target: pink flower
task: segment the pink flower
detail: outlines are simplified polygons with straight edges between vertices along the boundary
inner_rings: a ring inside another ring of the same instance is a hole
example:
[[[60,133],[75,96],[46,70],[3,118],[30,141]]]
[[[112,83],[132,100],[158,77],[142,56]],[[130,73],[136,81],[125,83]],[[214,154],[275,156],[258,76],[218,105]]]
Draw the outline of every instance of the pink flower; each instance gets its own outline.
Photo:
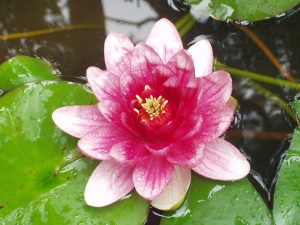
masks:
[[[213,60],[212,48],[209,42],[205,40],[198,41],[187,50],[183,49],[182,42],[176,29],[171,22],[166,19],[161,19],[154,26],[145,43],[139,43],[135,47],[126,36],[118,33],[110,33],[105,42],[105,60],[107,71],[91,66],[87,71],[88,82],[99,101],[98,105],[78,106],[69,106],[58,109],[53,113],[53,119],[57,126],[72,136],[80,138],[78,144],[79,148],[84,155],[97,160],[102,160],[89,179],[85,191],[85,200],[90,206],[100,207],[113,203],[127,194],[134,188],[144,198],[150,200],[152,205],[158,208],[167,210],[182,201],[190,184],[192,170],[201,175],[212,179],[223,180],[235,180],[240,179],[247,175],[250,169],[249,164],[240,152],[231,144],[220,138],[229,127],[233,118],[234,104],[231,98],[232,82],[229,74],[223,71],[212,72]]]

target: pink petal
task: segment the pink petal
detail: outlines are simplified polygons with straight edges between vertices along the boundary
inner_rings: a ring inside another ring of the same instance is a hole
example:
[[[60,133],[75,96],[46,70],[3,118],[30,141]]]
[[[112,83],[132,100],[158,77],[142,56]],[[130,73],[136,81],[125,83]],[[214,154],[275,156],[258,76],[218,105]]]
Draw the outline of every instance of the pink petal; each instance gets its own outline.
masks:
[[[193,59],[195,67],[195,71],[196,77],[200,77],[205,76],[211,73],[213,69],[213,60],[214,62],[213,55],[213,51],[210,42],[207,40],[201,40],[192,45],[188,50],[188,51],[191,55]]]
[[[209,142],[219,137],[224,134],[224,133],[230,126],[234,117],[234,109],[232,104],[228,106],[226,105],[222,107],[213,107],[209,106],[203,109],[201,113],[202,121],[201,127],[197,135],[201,137],[201,142]]]
[[[182,49],[177,52],[169,61],[167,65],[171,68],[174,75],[174,78],[176,78],[176,84],[172,85],[167,85],[170,86],[182,86],[188,83],[188,81],[192,78],[194,78],[194,65],[192,59],[186,51],[187,50]]]
[[[159,157],[151,156],[149,159],[141,161],[136,166],[133,173],[133,180],[136,191],[142,196],[147,199],[152,199],[161,193],[171,179],[173,175],[174,169],[172,165],[164,159]]]
[[[126,72],[125,72],[121,75],[120,80],[120,89],[122,90],[122,94],[124,101],[124,102],[128,102],[131,107],[133,105],[130,105],[130,104],[133,99],[136,100],[136,95],[137,93],[141,93],[143,91],[145,84],[143,84],[143,82],[140,78],[136,76],[132,76],[132,75]]]
[[[248,162],[242,154],[233,145],[226,141],[221,139],[218,139],[214,141],[206,144],[204,151],[204,157],[196,167],[192,168],[194,171],[201,175],[212,179],[228,181],[231,180],[237,180],[247,176],[250,170],[250,166]]]
[[[147,39],[146,44],[150,46],[157,52],[164,63],[167,63],[172,56],[178,51],[183,48],[182,44],[181,39],[175,26],[168,20],[163,18],[156,22],[149,35]]]
[[[142,143],[141,141],[133,140],[126,140],[126,141],[118,143],[113,146],[111,150],[110,155],[112,157],[116,160],[123,163],[128,162],[137,161],[149,156],[149,154],[145,147]]]
[[[172,96],[174,96],[175,93],[168,90],[169,87],[173,89],[178,87],[179,86],[179,82],[183,80],[180,77],[176,76],[177,74],[173,72],[173,70],[168,66],[162,64],[154,67],[152,71],[149,75],[148,82],[149,85],[158,91],[160,89],[159,94],[165,95],[166,93]],[[175,91],[177,91],[176,88]]]
[[[187,76],[190,75],[194,75],[194,64],[192,59],[189,54],[185,49],[181,49],[173,55],[171,59],[168,61],[167,65],[174,70],[172,71],[181,77],[185,75]]]
[[[199,132],[202,128],[203,127],[202,122],[203,124],[203,119],[197,115],[187,115],[185,119],[182,121],[180,125],[175,131],[172,138],[175,140],[185,140],[193,136]]]
[[[198,123],[200,122],[196,120],[202,119],[200,117],[199,119],[199,114],[193,114],[193,112],[197,112],[197,109],[203,109],[203,107],[201,107],[202,102],[200,101],[202,94],[202,81],[199,79],[190,79],[186,86],[182,88],[180,99],[180,103],[178,107],[178,113],[185,115],[185,118],[188,118],[193,121],[197,121],[195,122]],[[197,118],[192,118],[192,117],[196,117]]]
[[[134,186],[132,180],[132,167],[127,167],[123,166],[118,163],[111,161],[102,161],[96,168],[89,179],[85,189],[84,197],[87,204],[94,207],[102,207],[111,204],[115,202],[127,194],[132,190]]]
[[[218,106],[226,104],[230,97],[231,97],[232,89],[232,81],[230,76],[227,72],[223,71],[216,71],[211,74],[201,78],[202,80],[202,90],[203,92],[200,101],[201,102],[200,107],[202,107],[208,105],[213,105]]]
[[[109,154],[112,147],[114,145],[120,142],[122,142],[131,138],[131,136],[125,132],[122,131],[117,128],[108,122],[107,125],[103,127],[95,132],[91,132],[86,135],[78,142],[78,146],[82,153],[85,155],[98,160],[106,160],[110,158]]]
[[[52,117],[53,120],[58,127],[67,133],[73,136],[80,138],[89,132],[101,129],[107,122],[101,113],[96,105],[89,105],[87,106],[68,106],[57,109],[53,112]]]
[[[115,124],[117,127],[122,128],[123,126],[122,117],[121,117],[124,112],[124,107],[117,102],[115,101],[105,100],[107,101],[103,101],[98,104],[98,107],[101,112],[106,119],[113,124]]]
[[[139,43],[135,48],[132,53],[131,60],[131,74],[139,77],[143,79],[146,84],[150,78],[149,76],[157,64],[158,65],[163,63],[157,54],[152,48],[147,45],[143,43]]]
[[[110,100],[119,100],[120,94],[120,86],[119,77],[107,71],[102,70],[96,67],[89,67],[87,70],[87,77],[89,84],[90,84],[93,91],[99,101]]]
[[[191,179],[191,173],[190,169],[182,167],[176,166],[175,167],[175,172],[170,182],[165,188],[161,194],[156,197],[151,201],[151,205],[156,208],[162,210],[173,210],[179,207],[183,201],[190,185]]]
[[[133,109],[132,110],[131,114],[129,113],[127,108],[126,108],[117,101],[113,101],[107,100],[98,104],[98,107],[101,112],[105,118],[117,128],[120,129],[127,131],[129,133],[136,134],[134,135],[139,136],[139,134],[137,130],[136,124],[132,117]]]
[[[124,35],[119,33],[110,33],[107,37],[104,44],[104,48],[105,62],[107,70],[117,75],[121,75],[124,71],[128,69],[130,64],[130,51],[133,50],[134,46],[130,40]]]
[[[166,157],[167,159],[170,163],[189,167],[194,166],[203,158],[204,154],[204,145],[197,141],[188,140],[188,141],[183,142],[179,142],[172,144],[169,148],[169,150]]]

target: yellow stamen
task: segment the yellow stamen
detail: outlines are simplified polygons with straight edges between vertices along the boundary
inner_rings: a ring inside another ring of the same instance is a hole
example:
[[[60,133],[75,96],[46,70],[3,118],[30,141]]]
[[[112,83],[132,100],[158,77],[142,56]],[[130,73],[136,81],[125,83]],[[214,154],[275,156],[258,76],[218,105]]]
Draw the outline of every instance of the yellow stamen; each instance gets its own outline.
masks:
[[[138,95],[136,95],[137,101],[138,99],[139,104],[143,103],[143,99]]]
[[[152,95],[150,95],[150,97],[145,99],[145,103],[142,103],[141,105],[145,110],[148,114],[150,118],[150,120],[152,120],[156,117],[160,116],[163,113],[165,113],[164,109],[168,101],[166,100],[161,96],[160,96],[157,98]]]
[[[160,116],[160,115],[165,113],[164,107],[165,108],[168,102],[168,100],[166,100],[161,96],[157,97],[157,98],[152,95],[150,95],[150,97],[143,99],[138,95],[135,96],[135,97],[142,108],[148,113],[150,120],[152,120],[156,117]],[[147,91],[151,89],[149,85],[145,85],[144,88],[145,91]],[[139,107],[135,108],[133,109],[138,115],[140,112]]]
[[[163,108],[167,105],[168,101],[169,100],[164,100],[164,102],[163,102],[161,107]]]

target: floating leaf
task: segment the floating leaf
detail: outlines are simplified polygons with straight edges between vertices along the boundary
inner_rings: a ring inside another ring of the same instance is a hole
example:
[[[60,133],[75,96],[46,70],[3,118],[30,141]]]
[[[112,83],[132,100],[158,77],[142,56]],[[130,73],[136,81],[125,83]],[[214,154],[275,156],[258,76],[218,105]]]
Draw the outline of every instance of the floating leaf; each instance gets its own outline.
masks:
[[[16,87],[33,81],[46,80],[60,80],[55,74],[55,72],[51,65],[44,61],[39,59],[26,56],[16,56],[6,61],[0,65],[0,90],[6,91]]]
[[[94,96],[82,85],[64,82],[50,81],[37,82],[24,85],[9,92],[0,99],[0,200],[0,224],[20,224],[24,225],[35,224],[105,224],[128,225],[142,224],[147,216],[148,204],[135,194],[113,205],[103,208],[93,208],[86,205],[83,197],[84,187],[97,162],[84,158],[79,154],[76,146],[77,140],[67,135],[54,125],[51,118],[52,112],[57,108],[65,105],[90,104],[96,102]]]
[[[274,198],[274,205],[273,214],[275,222],[279,225],[281,224],[290,225],[299,224],[300,218],[300,128],[297,128],[294,133],[293,138],[291,144],[286,156],[280,169],[279,176],[276,186]],[[300,119],[300,101],[295,101],[293,105],[297,115]]]
[[[231,182],[224,182],[208,180],[199,176],[193,176],[190,189],[186,200],[180,208],[173,212],[164,214],[165,218],[162,219],[162,225],[209,225],[226,225],[233,224],[237,225],[254,224],[259,224],[263,225],[272,224],[271,216],[268,210],[260,196],[255,190],[247,178],[239,181]]]
[[[271,17],[282,14],[299,4],[300,0],[251,0],[253,1],[245,0],[187,0],[188,3],[195,6],[195,10],[206,13],[211,14],[214,18],[225,21],[230,20],[256,21],[270,18]]]
[[[296,101],[295,101],[292,103],[293,107],[294,110],[298,118],[300,119],[300,100]]]

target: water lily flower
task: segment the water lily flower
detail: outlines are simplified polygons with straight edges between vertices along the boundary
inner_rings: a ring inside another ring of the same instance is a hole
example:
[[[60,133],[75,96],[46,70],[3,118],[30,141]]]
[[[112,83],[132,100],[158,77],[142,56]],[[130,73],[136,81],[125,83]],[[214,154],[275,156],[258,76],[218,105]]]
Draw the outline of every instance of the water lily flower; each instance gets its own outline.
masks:
[[[106,70],[93,67],[87,68],[87,78],[92,90],[99,101],[97,105],[77,106],[68,106],[55,110],[53,117],[55,124],[65,132],[80,139],[78,143],[79,148],[83,154],[93,159],[102,160],[92,174],[87,183],[84,195],[88,205],[96,207],[106,206],[122,198],[135,188],[138,194],[150,201],[153,206],[163,210],[171,209],[182,202],[190,184],[192,170],[205,177],[224,181],[241,179],[248,174],[250,168],[249,164],[242,154],[230,143],[220,138],[229,127],[233,118],[235,104],[231,98],[232,82],[230,75],[224,71],[213,71],[213,55],[210,43],[206,40],[199,41],[186,50],[174,25],[166,19],[160,19],[154,26],[145,43],[138,43],[135,47],[127,37],[119,33],[111,33],[106,37],[104,49]]]

